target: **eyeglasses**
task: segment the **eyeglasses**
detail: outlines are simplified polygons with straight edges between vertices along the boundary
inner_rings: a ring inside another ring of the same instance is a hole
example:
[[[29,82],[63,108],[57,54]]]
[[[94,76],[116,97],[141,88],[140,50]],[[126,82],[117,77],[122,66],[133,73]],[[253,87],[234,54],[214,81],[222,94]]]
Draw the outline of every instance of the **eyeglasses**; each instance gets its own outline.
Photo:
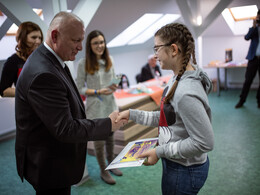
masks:
[[[97,41],[92,43],[91,44],[95,46],[103,45],[105,42],[106,41],[98,41],[100,42]]]
[[[168,46],[169,46],[173,43],[167,43],[169,44],[155,45],[153,48],[154,52],[156,55],[158,51],[161,47]]]

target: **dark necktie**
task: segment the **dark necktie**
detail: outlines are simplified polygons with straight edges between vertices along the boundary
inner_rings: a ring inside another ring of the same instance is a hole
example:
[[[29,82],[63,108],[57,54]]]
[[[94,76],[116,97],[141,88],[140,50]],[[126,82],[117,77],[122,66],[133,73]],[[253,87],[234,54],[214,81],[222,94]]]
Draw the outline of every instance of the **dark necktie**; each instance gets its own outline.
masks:
[[[69,69],[67,65],[65,63],[65,68],[64,69],[66,73],[66,78],[67,78],[70,80],[68,81],[74,83],[74,81],[72,77]]]
[[[82,100],[78,91],[77,86],[76,86],[71,74],[69,69],[67,65],[65,63],[65,69],[64,67],[65,73],[65,75],[67,79],[72,85],[74,88],[77,95],[80,100],[81,105],[82,103],[83,109],[84,107]]]

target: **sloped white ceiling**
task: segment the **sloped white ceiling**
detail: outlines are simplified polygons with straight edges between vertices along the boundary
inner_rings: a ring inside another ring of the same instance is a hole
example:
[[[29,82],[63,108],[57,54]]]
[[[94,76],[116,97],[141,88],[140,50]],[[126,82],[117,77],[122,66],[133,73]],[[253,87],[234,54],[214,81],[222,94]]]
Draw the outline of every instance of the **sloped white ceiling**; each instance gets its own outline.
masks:
[[[179,8],[175,0],[110,0],[103,0],[86,29],[86,34],[88,34],[91,30],[98,29],[104,32],[107,42],[111,40],[122,31],[145,13],[165,13],[180,14]],[[232,36],[232,33],[228,27],[222,16],[220,14],[216,19],[202,34],[204,36]],[[200,0],[201,8],[203,17],[205,17],[218,2],[220,0]],[[260,0],[234,0],[230,3],[229,7],[246,5],[255,4],[260,8]],[[42,8],[43,3],[51,3],[53,0],[26,0],[31,7],[38,8]],[[68,9],[74,9],[78,2],[78,0],[67,0]],[[147,43],[143,44],[143,47],[147,47],[147,45],[151,45],[152,39]]]

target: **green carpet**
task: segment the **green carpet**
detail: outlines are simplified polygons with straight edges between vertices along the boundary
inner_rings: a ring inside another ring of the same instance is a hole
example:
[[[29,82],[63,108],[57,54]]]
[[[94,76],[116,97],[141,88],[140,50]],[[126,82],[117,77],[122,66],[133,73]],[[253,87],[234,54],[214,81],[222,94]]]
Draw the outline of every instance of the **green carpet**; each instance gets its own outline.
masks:
[[[257,107],[255,96],[257,91],[251,91],[245,105],[240,109],[235,109],[234,107],[238,100],[240,90],[228,90],[221,93],[219,98],[216,93],[209,94],[209,99],[212,110],[212,122],[215,135],[215,146],[213,151],[209,153],[210,163],[210,168],[209,177],[199,195],[260,195],[260,190],[260,120],[259,121],[260,111]],[[123,194],[132,195],[140,195],[144,194],[155,195],[160,195],[161,191],[160,187],[161,183],[161,160],[155,166],[145,167],[125,168],[121,169],[124,175],[121,177],[112,176],[116,179],[117,184],[112,186],[104,183],[99,176],[99,169],[97,163],[96,158],[92,156],[87,156],[87,162],[90,179],[85,183],[78,187],[72,186],[72,195],[82,194],[91,195],[119,195]],[[14,152],[14,139],[0,142],[0,195],[6,195],[35,194],[34,190],[26,180],[23,184],[17,175]]]

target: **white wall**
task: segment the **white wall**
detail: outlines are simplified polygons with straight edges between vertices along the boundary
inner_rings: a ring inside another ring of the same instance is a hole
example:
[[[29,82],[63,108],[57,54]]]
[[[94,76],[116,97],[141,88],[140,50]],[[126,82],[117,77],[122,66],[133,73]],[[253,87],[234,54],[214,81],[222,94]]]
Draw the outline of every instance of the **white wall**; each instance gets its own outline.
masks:
[[[16,39],[15,41],[15,36],[4,36],[0,41],[0,60],[5,60],[14,53],[15,53],[15,48],[17,44]]]
[[[217,37],[214,36],[210,37],[203,37],[202,40],[202,66],[207,65],[210,61],[219,60],[224,61],[226,48],[233,48],[233,59],[236,61],[241,61],[245,60],[248,50],[250,42],[245,40],[243,36]],[[148,55],[151,54],[152,50],[150,47],[145,50],[138,49],[133,51],[127,52],[113,52],[113,50],[110,51],[110,55],[112,55],[114,59],[114,63],[115,69],[116,74],[123,73],[127,75],[129,79],[131,85],[136,84],[135,76],[141,71],[141,67],[146,64]],[[6,59],[15,52],[16,41],[15,40],[15,36],[4,36],[0,42],[0,60],[4,60]],[[228,69],[228,87],[235,88],[241,88],[244,81],[245,68],[241,68],[237,69]],[[74,69],[72,64],[68,64],[75,79],[76,76],[77,64],[78,60],[84,55],[84,51],[81,51],[77,57],[77,61],[74,62]],[[215,69],[204,69],[212,79],[216,78],[217,73]],[[253,88],[258,87],[259,79],[258,75],[257,75],[252,86]],[[222,86],[224,79],[224,70],[221,69],[220,72]],[[162,70],[163,75],[169,74],[173,73],[170,71],[166,71]]]
[[[109,54],[113,57],[115,73],[118,74],[123,74],[127,75],[128,79],[129,79],[130,85],[135,85],[136,81],[135,76],[139,73],[141,72],[141,68],[147,63],[148,56],[153,53],[152,47],[150,47],[146,49],[133,49],[130,51],[124,52],[123,50],[124,48],[119,51],[117,50],[109,49]],[[72,70],[72,75],[73,73],[74,78],[76,78],[77,70],[78,63],[80,59],[84,57],[85,51],[80,51],[82,52],[79,52],[75,61],[74,62],[74,70]],[[172,74],[172,71],[161,70],[162,74],[163,75]],[[85,45],[85,43],[82,44]]]
[[[151,51],[151,49],[146,49],[148,50],[141,50],[129,52],[121,53],[111,53],[114,59],[115,66],[114,66],[116,74],[122,73],[126,74],[128,78],[131,85],[137,84],[136,83],[136,81],[135,76],[139,73],[141,72],[141,68],[147,63],[148,55],[152,54]],[[165,75],[169,73],[169,71],[162,71],[162,74]]]
[[[219,61],[224,61],[225,59],[225,49],[230,48],[232,48],[233,52],[233,60],[238,62],[240,61],[244,61],[246,57],[248,50],[250,42],[251,41],[246,41],[243,36],[218,37],[213,36],[215,37],[203,37],[202,45],[203,49],[202,61],[203,65],[207,65],[210,61],[221,60]],[[231,68],[233,69],[228,69],[227,75],[228,81],[228,87],[235,88],[241,88],[244,81],[244,77],[246,68]],[[204,69],[212,79],[216,78],[217,73],[216,69]],[[254,88],[258,86],[259,80],[258,75],[254,80],[252,87],[254,87]],[[224,76],[224,70],[220,69],[221,83],[223,86]]]

